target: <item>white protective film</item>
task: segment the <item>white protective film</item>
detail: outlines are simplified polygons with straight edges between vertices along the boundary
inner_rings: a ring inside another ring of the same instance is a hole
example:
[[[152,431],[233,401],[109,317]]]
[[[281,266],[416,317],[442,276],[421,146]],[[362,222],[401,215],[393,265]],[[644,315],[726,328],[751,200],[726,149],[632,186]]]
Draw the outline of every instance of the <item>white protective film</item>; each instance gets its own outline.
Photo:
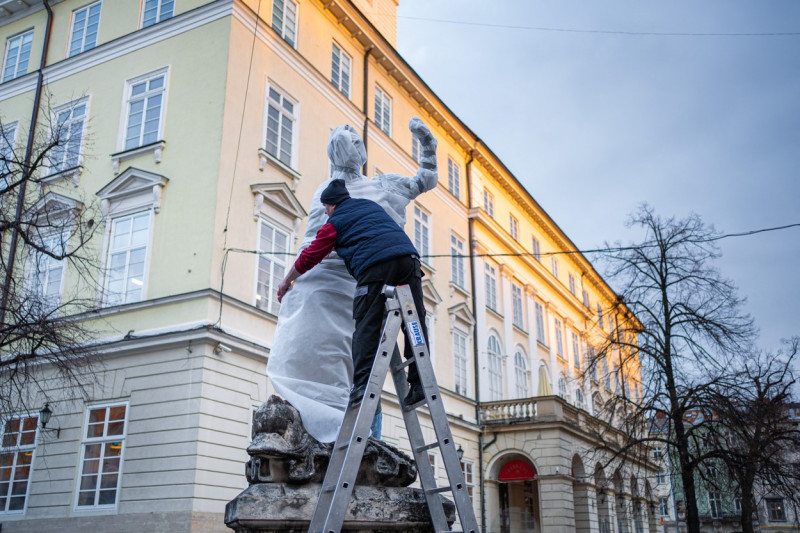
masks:
[[[352,317],[355,283],[341,259],[333,252],[318,265],[298,278],[280,305],[277,327],[267,366],[267,373],[277,393],[293,405],[300,412],[306,430],[321,443],[334,441],[338,433],[349,398],[353,369],[351,346],[354,322]],[[436,141],[422,121],[414,116],[409,123],[410,130],[420,141],[422,149],[419,168],[415,176],[408,177],[397,174],[386,174],[370,179],[359,172],[366,161],[366,153],[362,139],[356,130],[349,125],[338,126],[331,134],[327,150],[333,169],[332,176],[318,187],[311,202],[308,221],[301,248],[308,247],[327,218],[319,197],[332,179],[344,179],[351,197],[370,199],[381,205],[400,226],[404,226],[406,205],[420,194],[435,188],[438,179],[436,163]]]

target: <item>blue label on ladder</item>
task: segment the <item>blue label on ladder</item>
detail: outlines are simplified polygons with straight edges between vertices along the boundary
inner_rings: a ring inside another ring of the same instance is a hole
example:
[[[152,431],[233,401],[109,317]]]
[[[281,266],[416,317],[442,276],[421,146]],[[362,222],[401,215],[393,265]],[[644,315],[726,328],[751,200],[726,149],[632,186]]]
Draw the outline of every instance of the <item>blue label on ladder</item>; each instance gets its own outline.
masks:
[[[416,346],[423,344],[424,340],[421,328],[419,323],[415,321],[408,321],[408,328],[410,332],[413,339],[413,345]]]

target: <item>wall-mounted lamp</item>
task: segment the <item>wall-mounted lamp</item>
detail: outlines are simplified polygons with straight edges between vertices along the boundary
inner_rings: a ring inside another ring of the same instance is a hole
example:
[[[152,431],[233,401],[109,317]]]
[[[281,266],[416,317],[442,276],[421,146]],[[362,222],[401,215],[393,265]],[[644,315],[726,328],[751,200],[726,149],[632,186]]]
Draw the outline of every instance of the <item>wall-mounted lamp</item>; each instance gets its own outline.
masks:
[[[462,460],[464,455],[464,451],[460,444],[459,445],[456,451],[459,461],[461,461]]]
[[[53,413],[52,409],[49,407],[49,403],[46,403],[44,407],[40,410],[39,415],[40,423],[42,430],[51,431],[57,431],[57,437],[55,438],[60,438],[60,434],[61,428],[59,427],[55,429],[46,427],[50,420]]]

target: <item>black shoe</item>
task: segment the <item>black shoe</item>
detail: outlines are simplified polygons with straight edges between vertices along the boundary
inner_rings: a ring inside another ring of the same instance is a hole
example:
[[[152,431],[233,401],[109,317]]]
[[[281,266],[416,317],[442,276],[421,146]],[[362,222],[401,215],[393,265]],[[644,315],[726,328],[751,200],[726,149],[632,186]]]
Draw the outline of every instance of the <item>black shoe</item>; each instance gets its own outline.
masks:
[[[361,386],[355,386],[352,390],[350,394],[349,400],[350,404],[356,404],[360,403],[363,398],[366,388],[366,384]]]
[[[418,383],[411,386],[408,393],[403,401],[403,406],[410,406],[418,403],[424,400],[425,398],[424,390],[422,384]]]

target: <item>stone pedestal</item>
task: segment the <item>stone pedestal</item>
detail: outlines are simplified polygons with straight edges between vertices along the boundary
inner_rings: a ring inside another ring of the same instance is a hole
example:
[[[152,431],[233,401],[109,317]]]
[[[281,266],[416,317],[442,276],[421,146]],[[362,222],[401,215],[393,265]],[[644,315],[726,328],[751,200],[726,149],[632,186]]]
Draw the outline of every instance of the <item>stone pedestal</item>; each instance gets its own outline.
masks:
[[[250,486],[226,505],[225,525],[239,533],[307,533],[320,488],[319,484],[292,485],[284,483],[258,483]],[[426,501],[422,490],[403,487],[377,487],[356,485],[345,518],[342,531],[365,533],[403,532],[414,533],[430,532],[432,527]],[[443,498],[445,506],[445,512],[450,524],[455,520],[455,505]]]

